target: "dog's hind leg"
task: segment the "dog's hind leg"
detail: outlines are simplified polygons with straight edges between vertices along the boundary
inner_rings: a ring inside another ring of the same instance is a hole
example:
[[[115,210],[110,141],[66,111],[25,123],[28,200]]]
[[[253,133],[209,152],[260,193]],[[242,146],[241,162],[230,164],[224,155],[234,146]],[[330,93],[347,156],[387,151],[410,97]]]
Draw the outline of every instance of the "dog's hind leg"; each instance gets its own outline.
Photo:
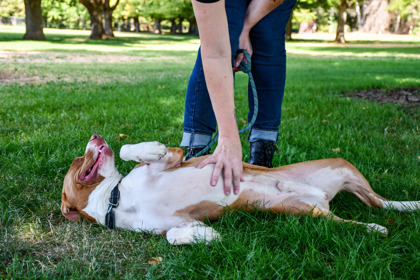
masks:
[[[336,221],[339,222],[343,222],[350,223],[358,225],[365,227],[368,232],[377,232],[382,234],[386,236],[387,234],[388,236],[388,230],[386,227],[373,223],[365,223],[352,220],[349,220],[343,219],[335,215],[331,212],[327,212],[329,213],[326,213],[327,218],[331,218]],[[320,214],[318,211],[317,215],[325,215],[325,213]]]
[[[380,225],[373,223],[364,223],[352,220],[349,220],[343,219],[335,215],[331,212],[322,210],[317,207],[312,206],[308,205],[305,206],[301,205],[301,207],[295,208],[294,211],[301,211],[298,213],[303,214],[307,214],[312,216],[313,217],[319,217],[323,216],[327,218],[332,219],[335,221],[340,222],[350,223],[365,227],[366,228],[368,232],[377,232],[387,236],[388,232],[388,229]]]
[[[212,228],[207,226],[203,223],[199,221],[192,222],[186,223],[176,227],[172,228],[166,233],[166,237],[169,243],[173,245],[178,245],[189,244],[199,242],[204,242],[207,244],[212,240],[216,239],[220,239],[219,233]]]
[[[373,191],[371,187],[367,181],[359,171],[356,169],[352,170],[357,174],[357,180],[352,180],[346,181],[343,185],[343,190],[347,191],[355,195],[364,203],[370,207],[376,207],[380,208],[389,209],[389,208],[401,211],[415,211],[420,209],[420,201],[390,201],[384,198]]]

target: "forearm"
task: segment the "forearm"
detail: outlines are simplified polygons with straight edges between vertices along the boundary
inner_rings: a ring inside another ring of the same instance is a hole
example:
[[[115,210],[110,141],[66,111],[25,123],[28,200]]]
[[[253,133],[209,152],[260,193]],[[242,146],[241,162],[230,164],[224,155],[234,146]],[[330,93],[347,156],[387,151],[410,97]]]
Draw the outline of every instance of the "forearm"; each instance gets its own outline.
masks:
[[[227,20],[223,1],[211,4],[205,4],[192,0],[194,11],[196,16],[200,34],[202,60],[203,64],[206,82],[218,125],[219,133],[220,138],[235,138],[239,139],[238,136],[236,121],[234,113],[234,101],[233,78],[231,64],[231,55]]]
[[[243,32],[245,32],[249,33],[249,32],[252,28],[254,26],[263,18],[272,11],[284,2],[284,0],[254,0],[250,2],[246,11],[244,23]]]

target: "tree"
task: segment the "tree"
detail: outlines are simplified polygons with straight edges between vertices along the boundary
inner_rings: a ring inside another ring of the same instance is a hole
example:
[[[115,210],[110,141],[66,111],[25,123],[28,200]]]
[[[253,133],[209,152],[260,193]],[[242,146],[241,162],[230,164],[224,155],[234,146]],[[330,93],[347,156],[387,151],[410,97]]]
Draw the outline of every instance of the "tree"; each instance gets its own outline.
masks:
[[[144,6],[144,16],[152,18],[155,22],[155,33],[161,33],[161,22],[164,20],[169,20],[171,23],[171,31],[173,34],[177,30],[181,30],[183,29],[178,27],[182,24],[183,19],[187,19],[194,24],[194,21],[191,19],[193,15],[192,5],[190,0],[143,0]]]
[[[388,9],[395,14],[396,19],[394,25],[394,32],[399,32],[401,27],[403,32],[407,32],[411,34],[416,27],[420,27],[420,1],[402,0],[391,0],[390,4]]]
[[[114,13],[118,19],[122,19],[126,21],[132,18],[133,24],[130,28],[131,31],[140,32],[140,22],[139,18],[142,14],[141,13],[144,9],[143,4],[144,6],[144,1],[140,0],[121,0],[120,3],[116,9]]]
[[[41,4],[41,0],[24,0],[25,7],[26,21],[26,32],[23,39],[30,40],[46,40],[45,36],[43,32],[43,24]]]
[[[119,4],[120,0],[116,0],[116,2],[114,6],[111,6],[110,4],[110,0],[104,0],[104,17],[105,21],[104,25],[105,33],[108,37],[115,37],[113,32],[112,15],[118,4]]]
[[[347,9],[349,6],[347,0],[340,0],[338,8],[338,18],[336,35],[335,42],[341,43],[345,43],[345,24],[347,20]]]
[[[389,26],[390,20],[388,9],[388,0],[370,0],[365,2],[362,7],[363,7],[362,11],[363,15],[363,20],[360,25],[360,31],[367,32],[378,33],[382,33],[388,30]]]
[[[296,5],[292,11],[290,16],[289,21],[286,27],[286,31],[285,35],[287,40],[292,40],[292,35],[293,23],[297,21],[298,23],[302,23],[302,21],[309,20],[311,21],[315,19],[313,15],[315,14],[311,11],[319,7],[324,7],[327,9],[332,6],[330,2],[335,0],[299,0]]]
[[[81,28],[85,29],[87,25],[89,19],[89,15],[85,7],[80,3],[76,0],[57,0],[53,1],[42,1],[42,5],[43,17],[46,22],[46,27],[58,28],[77,29]]]
[[[16,16],[20,17],[25,15],[25,10],[23,1],[9,0],[1,0],[0,3],[0,17],[3,17]]]
[[[89,38],[94,39],[103,39],[107,38],[104,28],[103,23],[104,1],[105,0],[79,0],[87,9],[89,13],[91,22],[91,34]]]

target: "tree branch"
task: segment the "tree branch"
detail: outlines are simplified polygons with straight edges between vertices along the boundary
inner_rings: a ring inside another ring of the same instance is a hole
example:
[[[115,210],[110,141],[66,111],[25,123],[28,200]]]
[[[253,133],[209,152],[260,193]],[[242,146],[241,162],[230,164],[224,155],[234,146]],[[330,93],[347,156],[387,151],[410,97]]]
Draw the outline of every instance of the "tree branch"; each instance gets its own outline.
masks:
[[[92,5],[89,1],[85,0],[79,0],[80,3],[86,7],[89,11],[93,10],[93,6]]]
[[[120,1],[121,0],[117,0],[117,1],[113,7],[110,7],[111,11],[113,12],[116,8]]]

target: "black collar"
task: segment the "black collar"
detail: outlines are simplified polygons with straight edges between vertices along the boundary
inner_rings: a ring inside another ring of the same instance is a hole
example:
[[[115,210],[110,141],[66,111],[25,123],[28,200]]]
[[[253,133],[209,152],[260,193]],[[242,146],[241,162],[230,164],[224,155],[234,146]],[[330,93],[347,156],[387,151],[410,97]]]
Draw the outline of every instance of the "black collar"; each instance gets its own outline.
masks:
[[[114,208],[118,207],[119,203],[120,193],[119,188],[118,188],[121,181],[118,182],[118,183],[111,192],[111,195],[109,201],[109,205],[106,216],[105,217],[105,224],[108,228],[113,229],[116,227],[115,224],[115,217]]]

